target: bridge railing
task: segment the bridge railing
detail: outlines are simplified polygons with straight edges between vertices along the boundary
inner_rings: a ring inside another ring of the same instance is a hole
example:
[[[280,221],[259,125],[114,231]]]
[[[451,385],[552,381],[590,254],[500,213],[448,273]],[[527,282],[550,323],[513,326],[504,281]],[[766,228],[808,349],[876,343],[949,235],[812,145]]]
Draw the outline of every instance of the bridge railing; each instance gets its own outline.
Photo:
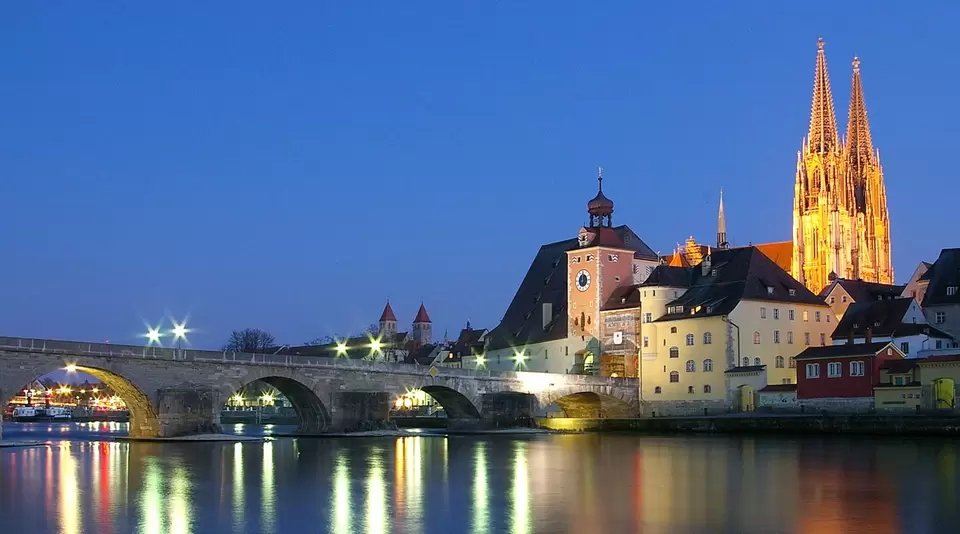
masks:
[[[144,346],[11,337],[0,337],[0,350],[83,356],[152,359],[177,361],[226,362],[248,364],[320,367],[371,372],[387,372],[397,374],[422,375],[427,373],[430,366],[366,360],[285,354],[247,353],[173,348],[154,346]],[[474,378],[513,379],[524,380],[526,375],[545,375],[541,373],[491,371],[486,369],[466,369],[447,367],[440,367],[441,374],[447,378],[455,377]],[[615,383],[626,385],[638,379],[613,378],[579,375],[564,375],[564,382],[568,385],[572,384],[595,385],[603,383]]]

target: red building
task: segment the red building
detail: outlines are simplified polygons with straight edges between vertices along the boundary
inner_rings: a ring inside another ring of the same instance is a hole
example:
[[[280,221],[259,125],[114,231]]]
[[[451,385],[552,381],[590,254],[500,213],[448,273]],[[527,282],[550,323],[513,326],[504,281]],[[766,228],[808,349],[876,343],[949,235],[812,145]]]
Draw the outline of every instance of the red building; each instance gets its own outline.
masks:
[[[803,408],[819,411],[858,412],[873,411],[873,388],[880,383],[880,368],[886,361],[904,359],[903,353],[891,342],[878,342],[862,344],[848,344],[807,348],[797,356],[797,390],[798,400]]]

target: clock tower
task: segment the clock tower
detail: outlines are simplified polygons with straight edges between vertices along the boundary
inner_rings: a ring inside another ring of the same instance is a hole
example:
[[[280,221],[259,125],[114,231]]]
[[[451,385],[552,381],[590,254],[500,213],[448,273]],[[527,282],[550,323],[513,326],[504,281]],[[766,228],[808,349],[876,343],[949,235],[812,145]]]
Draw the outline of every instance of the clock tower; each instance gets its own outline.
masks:
[[[634,251],[629,249],[612,226],[613,201],[605,196],[602,189],[602,169],[598,169],[598,193],[587,204],[589,219],[588,226],[582,227],[578,234],[578,248],[567,251],[568,271],[567,279],[568,329],[569,337],[579,337],[589,344],[590,339],[600,337],[599,317],[602,306],[618,287],[633,283],[633,265]]]

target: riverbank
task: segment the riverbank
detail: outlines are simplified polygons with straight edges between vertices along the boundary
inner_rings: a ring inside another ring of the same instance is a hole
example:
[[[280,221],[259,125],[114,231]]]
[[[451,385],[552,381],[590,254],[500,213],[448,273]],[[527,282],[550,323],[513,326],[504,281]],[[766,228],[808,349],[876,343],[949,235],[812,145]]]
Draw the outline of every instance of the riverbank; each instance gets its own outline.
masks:
[[[844,415],[737,415],[666,418],[602,419],[542,418],[537,420],[539,427],[547,430],[563,432],[617,432],[662,434],[685,433],[745,433],[886,435],[897,436],[937,436],[960,437],[960,416],[942,416]]]

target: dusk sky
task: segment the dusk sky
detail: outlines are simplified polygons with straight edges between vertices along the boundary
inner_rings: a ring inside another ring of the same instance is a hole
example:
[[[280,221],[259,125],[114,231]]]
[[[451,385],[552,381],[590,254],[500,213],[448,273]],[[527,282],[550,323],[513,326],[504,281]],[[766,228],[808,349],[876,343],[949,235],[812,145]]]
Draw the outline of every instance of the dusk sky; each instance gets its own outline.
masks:
[[[604,167],[605,191],[616,203],[615,224],[627,224],[654,249],[666,253],[691,234],[706,244],[715,240],[718,190],[723,187],[730,238],[734,245],[789,240],[797,151],[808,127],[817,38],[824,37],[840,130],[845,131],[853,55],[859,56],[873,139],[884,164],[896,278],[903,283],[920,260],[934,261],[942,247],[958,246],[955,208],[960,189],[955,159],[960,109],[957,98],[960,3],[836,2],[812,7],[794,2],[216,2],[159,2],[4,2],[0,8],[0,237],[5,258],[0,263],[0,335],[135,343],[146,322],[189,316],[193,346],[219,349],[231,329],[255,327],[271,331],[280,343],[298,344],[320,336],[355,333],[376,320],[389,297],[403,330],[423,300],[434,322],[434,336],[455,335],[468,319],[475,327],[496,327],[539,245],[576,236],[596,187],[596,166]]]

